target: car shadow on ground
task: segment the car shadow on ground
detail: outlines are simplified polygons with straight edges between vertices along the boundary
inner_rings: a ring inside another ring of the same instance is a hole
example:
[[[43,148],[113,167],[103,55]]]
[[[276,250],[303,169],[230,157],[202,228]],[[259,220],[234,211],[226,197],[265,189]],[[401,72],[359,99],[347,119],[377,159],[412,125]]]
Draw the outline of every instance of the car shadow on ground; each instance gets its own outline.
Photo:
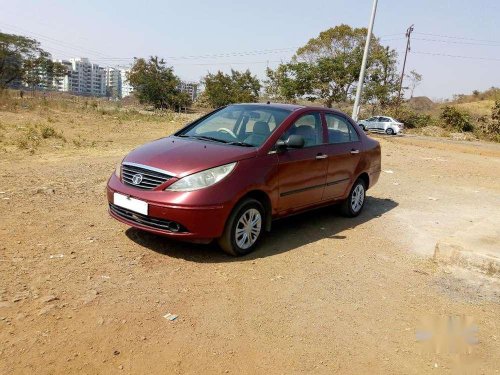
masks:
[[[347,237],[338,234],[346,230],[380,217],[396,207],[398,203],[390,199],[383,199],[368,196],[362,213],[357,218],[346,218],[341,216],[337,206],[330,206],[285,218],[273,222],[272,231],[265,236],[255,251],[245,256],[239,257],[234,257],[227,255],[220,250],[215,242],[205,245],[178,242],[165,237],[142,231],[131,227],[125,232],[127,237],[139,245],[161,254],[194,262],[211,263],[254,260],[283,253],[320,240],[328,238],[334,240],[341,241]]]

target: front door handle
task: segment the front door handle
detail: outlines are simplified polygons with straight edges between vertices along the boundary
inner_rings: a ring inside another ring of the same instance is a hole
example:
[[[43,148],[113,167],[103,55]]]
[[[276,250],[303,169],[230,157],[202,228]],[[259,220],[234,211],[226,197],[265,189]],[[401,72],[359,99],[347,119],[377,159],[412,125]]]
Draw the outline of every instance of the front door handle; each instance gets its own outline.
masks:
[[[359,154],[360,151],[356,149],[353,149],[349,152],[352,154]]]
[[[317,154],[316,157],[317,160],[324,159],[328,157],[328,155],[324,154]]]

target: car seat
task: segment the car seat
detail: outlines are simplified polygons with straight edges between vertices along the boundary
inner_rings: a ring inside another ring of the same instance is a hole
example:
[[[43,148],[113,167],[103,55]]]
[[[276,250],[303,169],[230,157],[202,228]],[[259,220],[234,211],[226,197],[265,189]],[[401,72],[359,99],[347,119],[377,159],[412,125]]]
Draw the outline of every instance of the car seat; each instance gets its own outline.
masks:
[[[318,144],[317,140],[317,136],[316,132],[314,128],[308,125],[300,125],[302,126],[298,126],[295,130],[294,133],[303,137],[305,142],[304,146],[306,147],[309,146]]]
[[[260,146],[267,138],[270,134],[270,128],[267,122],[262,121],[258,121],[254,123],[253,130],[252,134],[245,138],[244,142],[247,143],[257,146]]]

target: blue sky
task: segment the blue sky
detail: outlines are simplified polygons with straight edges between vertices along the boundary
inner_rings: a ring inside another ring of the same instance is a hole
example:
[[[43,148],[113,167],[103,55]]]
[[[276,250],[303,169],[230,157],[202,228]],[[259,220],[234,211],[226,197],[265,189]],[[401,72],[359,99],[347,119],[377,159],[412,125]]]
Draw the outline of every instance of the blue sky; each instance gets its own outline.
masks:
[[[33,36],[56,58],[87,57],[103,65],[128,64],[134,56],[158,55],[166,58],[181,78],[188,80],[198,80],[209,71],[249,68],[262,79],[267,63],[271,67],[289,59],[295,50],[321,31],[342,23],[360,27],[368,24],[372,0],[320,0],[298,1],[294,0],[212,1],[147,1],[114,0],[58,1],[53,0],[23,1],[0,0],[0,31]],[[417,89],[415,95],[424,95],[434,98],[445,98],[457,93],[469,93],[475,89],[483,90],[493,86],[500,86],[500,0],[433,0],[409,1],[379,0],[374,32],[378,36],[384,36],[382,42],[396,49],[402,61],[405,46],[404,33],[410,24],[415,24],[414,38],[407,65],[407,71],[415,69],[425,77]],[[485,60],[442,56],[436,54],[485,58]]]

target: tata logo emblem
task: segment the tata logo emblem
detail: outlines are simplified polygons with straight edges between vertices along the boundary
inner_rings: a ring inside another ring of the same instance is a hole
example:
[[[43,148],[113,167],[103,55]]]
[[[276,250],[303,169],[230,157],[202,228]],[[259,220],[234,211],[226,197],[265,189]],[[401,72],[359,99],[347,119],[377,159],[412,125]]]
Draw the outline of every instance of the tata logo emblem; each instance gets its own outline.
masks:
[[[132,178],[132,182],[134,185],[138,185],[142,182],[143,178],[142,174],[135,174]]]

